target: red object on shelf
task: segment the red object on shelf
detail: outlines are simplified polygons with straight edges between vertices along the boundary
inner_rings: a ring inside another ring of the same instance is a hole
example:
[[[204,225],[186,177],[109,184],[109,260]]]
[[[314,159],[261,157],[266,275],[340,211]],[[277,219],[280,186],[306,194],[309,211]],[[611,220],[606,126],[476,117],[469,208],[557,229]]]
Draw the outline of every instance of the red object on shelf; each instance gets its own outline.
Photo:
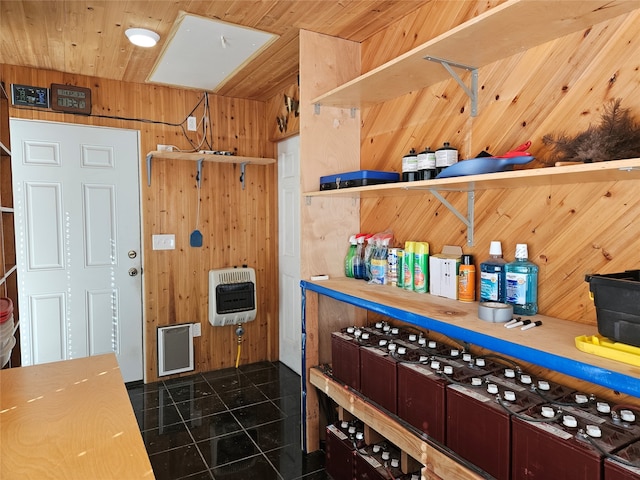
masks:
[[[0,323],[4,323],[11,318],[13,311],[13,303],[11,299],[4,297],[0,297]]]

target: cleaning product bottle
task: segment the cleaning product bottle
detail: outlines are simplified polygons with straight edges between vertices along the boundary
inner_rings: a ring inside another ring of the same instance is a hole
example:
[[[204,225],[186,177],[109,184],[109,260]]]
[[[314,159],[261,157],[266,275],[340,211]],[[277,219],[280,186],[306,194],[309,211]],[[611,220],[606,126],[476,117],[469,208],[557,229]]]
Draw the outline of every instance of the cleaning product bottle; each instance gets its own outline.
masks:
[[[414,290],[414,263],[415,259],[414,255],[415,245],[416,242],[412,241],[406,241],[405,244],[403,262],[403,288],[406,290]]]
[[[402,182],[409,182],[418,180],[418,170],[417,155],[416,150],[412,148],[409,153],[402,158]]]
[[[428,290],[429,243],[427,242],[414,242],[414,274],[413,278],[414,280],[413,291],[421,293],[426,293]]]
[[[461,258],[461,263],[459,269],[459,280],[458,299],[463,302],[471,302],[475,301],[475,266],[473,262],[473,256],[469,254],[464,254]]]
[[[350,278],[354,278],[353,263],[353,259],[356,253],[357,242],[356,239],[356,235],[351,235],[349,240],[350,244],[348,251],[345,257],[345,276]]]
[[[364,249],[365,234],[357,234],[356,237],[357,246],[355,255],[353,259],[353,266],[354,278],[359,279],[364,279],[365,277]]]
[[[371,280],[371,261],[373,254],[375,246],[375,235],[371,234],[366,236],[365,239],[366,245],[364,249],[363,255],[364,261],[364,274],[363,279],[367,281]]]
[[[387,251],[389,239],[387,238],[377,238],[371,262],[371,276],[370,283],[379,284],[386,284],[387,258]]]
[[[501,241],[492,241],[490,245],[489,254],[489,258],[480,264],[480,280],[481,284],[480,293],[480,302],[492,301],[506,303],[506,290],[505,267],[507,263],[503,258],[501,245]]]
[[[520,315],[535,315],[538,309],[537,302],[538,272],[538,266],[528,260],[528,251],[527,244],[516,244],[515,260],[509,263],[505,266],[506,276],[506,302],[513,305],[514,313]]]
[[[424,151],[420,152],[417,157],[418,171],[418,180],[428,180],[436,177],[436,161],[435,152],[430,149],[430,147],[426,147]]]

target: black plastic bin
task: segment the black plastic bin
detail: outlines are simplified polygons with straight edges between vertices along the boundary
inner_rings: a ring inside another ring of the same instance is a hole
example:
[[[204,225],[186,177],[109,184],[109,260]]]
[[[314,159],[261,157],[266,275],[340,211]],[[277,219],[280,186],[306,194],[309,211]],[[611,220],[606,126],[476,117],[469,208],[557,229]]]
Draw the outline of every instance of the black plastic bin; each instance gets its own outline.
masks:
[[[640,347],[640,270],[630,270],[619,273],[586,275],[585,280],[590,284],[590,291],[594,300],[596,310],[598,330],[600,334],[614,341],[634,346]]]

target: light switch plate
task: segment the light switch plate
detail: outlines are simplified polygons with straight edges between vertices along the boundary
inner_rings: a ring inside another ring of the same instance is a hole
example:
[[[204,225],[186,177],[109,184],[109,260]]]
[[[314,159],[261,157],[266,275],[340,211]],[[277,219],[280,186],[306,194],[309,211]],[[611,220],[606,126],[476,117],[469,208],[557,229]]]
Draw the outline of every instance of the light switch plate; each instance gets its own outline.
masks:
[[[152,236],[152,250],[171,250],[175,249],[175,234],[157,234]]]

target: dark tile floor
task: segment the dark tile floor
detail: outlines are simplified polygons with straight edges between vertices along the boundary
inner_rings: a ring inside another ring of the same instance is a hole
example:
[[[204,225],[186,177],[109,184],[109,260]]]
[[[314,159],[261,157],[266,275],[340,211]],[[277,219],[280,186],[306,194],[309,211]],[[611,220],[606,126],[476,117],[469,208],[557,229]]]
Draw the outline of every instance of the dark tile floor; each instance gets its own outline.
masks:
[[[127,385],[128,391],[154,472],[157,480],[211,480],[330,480],[324,469],[324,453],[320,451],[306,455],[301,450],[300,377],[282,363],[261,362],[253,364],[144,385]]]

